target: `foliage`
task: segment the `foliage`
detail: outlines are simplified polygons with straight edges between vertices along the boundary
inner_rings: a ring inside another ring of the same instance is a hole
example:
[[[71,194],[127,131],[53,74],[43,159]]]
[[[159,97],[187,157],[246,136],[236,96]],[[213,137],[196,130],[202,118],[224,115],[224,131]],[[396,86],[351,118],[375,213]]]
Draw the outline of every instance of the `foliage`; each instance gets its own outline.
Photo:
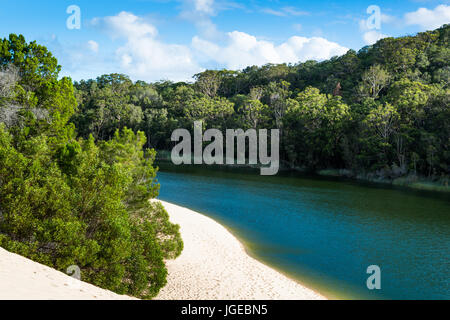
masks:
[[[0,108],[14,114],[14,121],[0,123],[0,246],[65,272],[70,265],[77,265],[81,270],[82,280],[119,293],[145,298],[153,298],[165,284],[167,272],[164,260],[178,256],[183,246],[177,225],[170,224],[168,214],[161,205],[147,201],[158,195],[159,188],[153,163],[155,156],[154,150],[143,150],[147,139],[143,132],[134,132],[125,125],[140,125],[143,114],[127,97],[129,89],[136,86],[127,78],[120,75],[102,76],[95,82],[86,82],[82,84],[89,94],[77,91],[77,99],[88,103],[92,112],[82,115],[75,113],[76,103],[72,81],[68,78],[58,79],[59,66],[47,49],[34,43],[26,43],[22,36],[11,36],[0,41],[0,64],[3,74],[12,75],[6,82],[8,91]],[[72,118],[82,124],[81,129],[110,139],[96,142],[94,136],[89,133],[85,139],[76,137],[74,125],[68,121]],[[96,123],[87,125],[86,118]]]

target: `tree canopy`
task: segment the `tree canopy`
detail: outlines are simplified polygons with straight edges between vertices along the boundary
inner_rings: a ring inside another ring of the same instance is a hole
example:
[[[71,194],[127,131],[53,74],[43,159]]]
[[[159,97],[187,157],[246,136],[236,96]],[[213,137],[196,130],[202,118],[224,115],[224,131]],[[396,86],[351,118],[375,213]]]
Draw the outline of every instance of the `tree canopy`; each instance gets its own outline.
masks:
[[[210,70],[194,75],[194,83],[175,83],[169,82],[147,83],[140,81],[133,83],[124,75],[101,76],[97,79],[75,83],[78,108],[73,120],[83,137],[93,134],[96,139],[109,139],[117,128],[128,127],[146,132],[148,146],[161,150],[172,149],[171,132],[177,128],[192,129],[193,120],[202,120],[207,128],[225,129],[230,128],[279,128],[281,132],[281,157],[285,167],[298,167],[315,171],[327,168],[344,168],[350,170],[354,176],[372,174],[387,178],[393,178],[411,173],[424,175],[433,179],[447,179],[449,172],[449,136],[448,106],[450,67],[449,24],[438,29],[400,38],[386,38],[357,52],[351,49],[344,55],[320,62],[308,61],[292,65],[282,64],[269,64],[261,67],[251,66],[239,71],[225,70]],[[104,80],[117,77],[115,84]]]

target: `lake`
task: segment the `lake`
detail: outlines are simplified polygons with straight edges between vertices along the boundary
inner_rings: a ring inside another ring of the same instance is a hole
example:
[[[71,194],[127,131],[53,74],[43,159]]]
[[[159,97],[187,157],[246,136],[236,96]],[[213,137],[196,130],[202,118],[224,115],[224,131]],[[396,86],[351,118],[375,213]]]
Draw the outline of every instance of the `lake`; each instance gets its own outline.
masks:
[[[249,254],[326,296],[335,299],[450,299],[450,198],[448,194],[436,194],[329,178],[313,177],[291,173],[286,173],[275,176],[259,176],[258,171],[224,168],[220,169],[191,166],[176,167],[170,164],[160,163],[159,181],[161,185],[160,199],[198,211],[214,219],[224,225],[244,243]],[[369,290],[366,285],[369,265],[378,265],[381,269],[381,290]]]

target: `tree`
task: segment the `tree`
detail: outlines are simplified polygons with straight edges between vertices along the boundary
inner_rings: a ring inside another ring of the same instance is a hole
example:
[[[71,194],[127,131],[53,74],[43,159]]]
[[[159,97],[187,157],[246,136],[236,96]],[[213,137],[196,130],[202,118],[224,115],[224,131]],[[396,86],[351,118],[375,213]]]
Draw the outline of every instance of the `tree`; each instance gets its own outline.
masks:
[[[400,122],[400,116],[395,107],[387,103],[388,104],[381,104],[376,108],[371,111],[363,122],[366,132],[366,137],[361,139],[367,148],[365,152],[370,155],[375,153],[378,160],[378,166],[383,167],[389,164],[394,142],[393,137],[395,134],[399,135]],[[400,166],[404,165],[403,160]]]
[[[220,71],[207,70],[201,73],[194,75],[194,79],[196,80],[195,86],[196,85],[198,91],[210,97],[211,99],[215,97],[220,87],[221,83],[221,78]]]
[[[14,97],[15,86],[20,78],[18,72],[17,68],[13,65],[10,64],[0,69],[0,106],[2,101],[9,99]]]
[[[289,89],[290,85],[287,81],[283,81],[279,83],[272,82],[268,85],[267,89],[267,93],[269,104],[273,111],[277,128],[280,129],[280,136],[282,135],[281,131],[283,127],[283,120],[285,113],[287,109],[287,105],[286,100],[290,95]]]
[[[370,97],[374,99],[377,99],[381,91],[388,85],[390,80],[390,76],[388,72],[384,68],[379,65],[375,65],[370,67],[367,71],[363,73],[362,78],[362,82],[358,89],[359,89],[360,95],[364,97]]]
[[[401,115],[403,121],[410,123],[419,122],[423,118],[425,110],[430,100],[434,96],[438,93],[438,88],[435,86],[426,85],[420,82],[407,79],[402,79],[393,83],[388,92],[386,100],[397,106]]]
[[[247,99],[241,107],[240,107],[239,111],[242,115],[245,129],[251,128],[254,129],[258,129],[261,123],[266,123],[269,119],[269,107],[258,100],[253,100]]]
[[[170,122],[174,122],[173,120],[169,119],[168,110],[164,108],[165,109],[149,109],[145,110],[145,119],[143,123],[143,129],[147,134],[147,141],[150,147],[158,149],[161,149],[167,146],[167,139],[171,136],[171,132],[177,128]]]
[[[35,41],[27,43],[23,35],[10,34],[8,39],[4,39],[0,40],[0,66],[4,67],[7,65],[12,64],[20,70],[19,74],[21,78],[21,84],[26,84],[25,89],[29,91],[39,91],[41,85],[52,79],[57,79],[61,67],[58,63],[56,58],[48,51],[46,47],[37,44]]]
[[[368,127],[373,128],[375,133],[379,136],[383,144],[388,144],[390,140],[392,135],[398,127],[399,115],[396,109],[391,105],[387,103],[387,104],[380,105],[375,109],[372,110],[364,121],[364,122]]]
[[[286,135],[285,142],[288,153],[292,161],[310,168],[315,168],[328,165],[333,162],[333,158],[337,157],[339,142],[343,135],[347,123],[351,118],[349,107],[343,102],[341,97],[337,96],[332,97],[321,93],[317,88],[308,87],[305,91],[301,92],[296,99],[296,103],[292,103],[287,112],[285,119],[286,127],[285,126]]]
[[[194,98],[185,102],[186,104],[185,106],[186,118],[189,122],[189,127],[192,127],[194,121],[203,121],[206,127],[215,128],[226,128],[226,122],[228,118],[233,114],[234,110],[234,104],[226,99],[222,98],[218,98],[212,99],[205,97],[199,98]]]
[[[144,118],[142,107],[133,103],[135,101],[144,105],[149,102],[148,97],[140,90],[133,87],[129,78],[123,75],[112,74],[100,76],[95,82],[90,82],[89,91],[89,95],[81,97],[79,109],[83,111],[78,114],[72,119],[80,130],[80,134],[86,138],[92,133],[96,139],[104,139],[111,138],[116,129],[127,127],[137,130]],[[77,83],[74,85],[80,89],[86,84],[82,83]],[[138,97],[130,95],[138,90]]]

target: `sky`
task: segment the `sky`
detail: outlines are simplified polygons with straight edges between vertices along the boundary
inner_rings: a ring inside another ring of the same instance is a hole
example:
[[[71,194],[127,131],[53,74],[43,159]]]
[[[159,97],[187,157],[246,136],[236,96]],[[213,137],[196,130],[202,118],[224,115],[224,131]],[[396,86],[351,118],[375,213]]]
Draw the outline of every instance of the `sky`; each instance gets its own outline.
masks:
[[[161,80],[192,81],[192,76],[207,69],[228,69],[239,70],[252,65],[260,66],[269,63],[297,63],[312,59],[320,61],[344,54],[350,49],[358,50],[384,37],[397,37],[437,28],[450,22],[450,0],[400,0],[396,1],[366,0],[353,1],[249,0],[130,0],[126,1],[82,0],[0,0],[0,38],[8,37],[10,33],[23,34],[27,41],[35,40],[49,49],[57,58],[62,67],[61,76],[69,76],[74,80],[89,79],[110,73],[125,73],[134,80],[155,81]]]

